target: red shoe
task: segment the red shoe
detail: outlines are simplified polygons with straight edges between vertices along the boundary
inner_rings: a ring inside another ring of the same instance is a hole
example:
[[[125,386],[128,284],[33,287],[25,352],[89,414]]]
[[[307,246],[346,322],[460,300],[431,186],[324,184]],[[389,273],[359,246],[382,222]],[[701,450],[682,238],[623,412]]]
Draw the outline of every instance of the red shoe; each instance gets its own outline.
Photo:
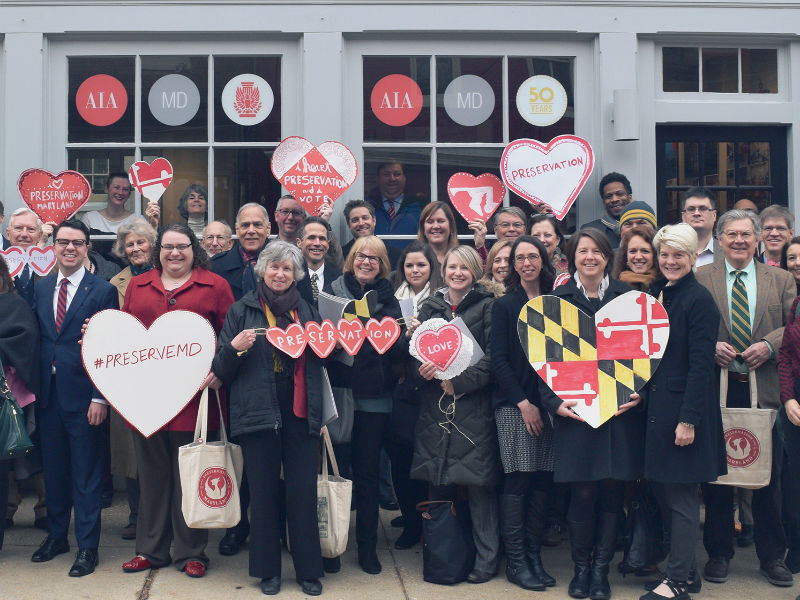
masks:
[[[189,576],[195,578],[199,578],[204,576],[206,572],[206,566],[200,561],[193,560],[188,562],[187,562],[184,568],[184,572]]]
[[[138,572],[149,569],[153,568],[151,562],[143,556],[136,556],[131,560],[126,562],[122,564],[123,571],[129,573]]]

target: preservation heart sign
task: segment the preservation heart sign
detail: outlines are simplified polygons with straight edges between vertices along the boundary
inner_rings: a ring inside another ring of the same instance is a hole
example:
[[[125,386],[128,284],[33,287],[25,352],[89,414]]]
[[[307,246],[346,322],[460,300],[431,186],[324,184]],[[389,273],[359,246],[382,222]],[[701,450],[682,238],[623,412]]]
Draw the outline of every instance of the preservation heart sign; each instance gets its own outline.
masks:
[[[311,215],[315,214],[323,204],[335,202],[356,179],[358,174],[358,163],[351,151],[343,144],[333,141],[327,141],[316,147],[306,139],[298,136],[293,136],[285,139],[276,147],[271,160],[271,168],[274,175],[289,192],[303,207]]]
[[[97,313],[90,319],[83,337],[81,350],[84,367],[96,387],[125,420],[147,438],[170,422],[191,400],[198,391],[209,372],[215,351],[216,337],[213,328],[207,320],[193,312],[179,310],[171,311],[159,317],[147,329],[136,317],[117,310],[105,310]]]
[[[266,330],[265,335],[270,344],[293,358],[298,358],[308,345],[321,358],[327,357],[339,342],[349,355],[356,355],[366,339],[382,355],[395,343],[401,332],[401,328],[397,320],[390,317],[385,317],[379,321],[373,317],[364,324],[360,319],[349,320],[342,318],[336,326],[330,321],[325,320],[321,323],[309,322],[304,327],[297,323],[292,323],[285,329],[278,327],[272,327]]]
[[[470,337],[464,335],[459,327],[441,318],[434,318],[425,321],[415,329],[410,342],[409,352],[422,363],[433,363],[437,369],[435,377],[443,380],[452,378],[464,371],[470,364],[474,349],[474,345]]]
[[[521,310],[518,321],[518,333],[524,352],[536,372],[562,400],[576,403],[570,408],[592,427],[597,428],[613,416],[620,406],[630,401],[630,395],[641,389],[654,373],[665,351],[669,335],[669,320],[665,309],[656,299],[642,292],[631,291],[612,300],[591,317],[563,298],[547,295],[532,299]]]
[[[558,219],[562,219],[575,201],[591,173],[594,165],[593,149],[585,139],[570,135],[563,135],[553,138],[547,145],[533,139],[519,139],[512,142],[505,148],[501,160],[501,171],[504,182],[510,189],[535,206],[542,204],[550,206]]]
[[[18,190],[25,204],[45,223],[52,223],[59,224],[73,215],[84,206],[91,196],[91,186],[85,177],[76,171],[66,170],[55,175],[43,169],[37,168],[32,168],[24,171],[18,179]]]
[[[460,172],[452,175],[448,181],[447,188],[449,197],[453,205],[462,217],[468,222],[479,220],[486,222],[500,206],[504,198],[506,189],[501,179],[490,173],[485,173],[476,177],[469,173]]]
[[[138,161],[132,164],[128,172],[130,181],[133,187],[143,196],[149,201],[154,202],[159,200],[171,183],[173,176],[173,168],[171,164],[167,159],[161,157],[154,159],[151,164],[144,161]]]
[[[49,273],[56,264],[55,248],[51,245],[44,248],[40,248],[36,246],[32,246],[26,249],[16,246],[11,246],[0,252],[9,268],[10,274],[12,278],[20,273],[24,268],[28,264],[35,274],[43,276]]]

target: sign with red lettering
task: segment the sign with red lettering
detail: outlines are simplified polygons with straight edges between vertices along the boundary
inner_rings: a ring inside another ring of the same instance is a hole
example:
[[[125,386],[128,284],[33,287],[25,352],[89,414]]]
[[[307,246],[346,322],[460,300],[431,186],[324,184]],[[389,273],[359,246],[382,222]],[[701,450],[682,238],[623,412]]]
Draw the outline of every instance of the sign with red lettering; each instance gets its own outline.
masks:
[[[75,100],[77,109],[81,117],[89,124],[102,127],[110,125],[118,121],[124,114],[127,108],[128,98],[124,85],[115,77],[105,74],[98,74],[88,78],[79,86]]]
[[[379,354],[384,354],[400,336],[401,328],[396,319],[385,317],[380,321],[373,318],[369,319],[365,326],[359,318],[347,319],[342,317],[336,326],[329,320],[324,320],[320,323],[308,322],[304,327],[298,323],[293,323],[284,330],[278,327],[272,327],[266,330],[266,338],[273,346],[294,358],[298,358],[308,345],[320,358],[325,358],[332,352],[338,341],[349,355],[356,355],[366,339]]]
[[[132,164],[128,172],[130,181],[133,187],[143,196],[147,199],[152,202],[158,201],[171,183],[173,176],[173,168],[171,164],[167,159],[161,157],[154,159],[151,164],[144,161],[138,161]]]
[[[365,325],[366,335],[367,339],[379,354],[384,354],[395,342],[399,337],[401,332],[401,328],[396,319],[387,316],[380,321],[374,318],[369,319]]]
[[[417,327],[412,336],[409,347],[410,353],[422,363],[433,363],[437,369],[435,378],[445,380],[456,376],[465,370],[470,364],[474,350],[474,345],[470,337],[464,335],[459,327],[441,318],[434,318],[426,321]]]
[[[563,219],[583,188],[593,169],[594,164],[593,151],[590,144],[584,139],[570,135],[563,135],[553,138],[547,145],[533,139],[519,139],[512,142],[505,148],[501,160],[501,173],[506,186],[535,206],[544,204],[550,207],[559,220]]]
[[[269,328],[266,333],[267,340],[276,348],[286,354],[295,359],[299,357],[303,352],[307,344],[307,339],[303,326],[297,323],[291,323],[285,330],[277,326]]]
[[[35,246],[28,247],[27,254],[28,263],[35,274],[42,276],[46,275],[52,270],[56,263],[56,257],[53,245],[42,248]]]
[[[418,84],[408,76],[399,74],[392,74],[384,77],[375,84],[371,93],[371,108],[376,117],[382,122],[388,125],[397,127],[407,125],[416,119],[423,107],[423,94]]]
[[[308,340],[308,344],[319,357],[324,359],[332,352],[336,345],[337,341],[337,332],[335,327],[331,321],[326,320],[321,323],[311,322],[306,323],[305,331]]]
[[[14,278],[23,270],[28,258],[25,249],[17,246],[10,246],[3,250],[0,250],[0,255],[5,261],[10,273],[10,277]]]
[[[103,310],[91,317],[84,334],[81,349],[84,368],[94,384],[109,403],[122,415],[124,419],[146,437],[160,430],[179,414],[199,390],[210,369],[215,350],[216,338],[213,328],[207,320],[193,312],[181,310],[170,311],[157,318],[148,329],[136,317],[117,310]]]
[[[271,168],[274,175],[289,192],[303,207],[311,215],[317,214],[318,209],[326,202],[334,203],[356,179],[358,174],[358,166],[355,157],[345,145],[334,141],[327,141],[316,147],[306,139],[298,136],[293,136],[285,139],[276,147],[271,160]]]
[[[76,171],[68,170],[54,175],[48,171],[38,168],[32,168],[23,171],[18,180],[18,190],[25,204],[45,223],[52,223],[59,224],[73,215],[84,206],[91,196],[91,186],[84,176]]]
[[[448,181],[447,190],[452,204],[463,218],[468,222],[480,220],[486,223],[501,205],[505,195],[505,187],[501,179],[490,173],[485,173],[477,177],[465,172],[461,172],[453,174]]]

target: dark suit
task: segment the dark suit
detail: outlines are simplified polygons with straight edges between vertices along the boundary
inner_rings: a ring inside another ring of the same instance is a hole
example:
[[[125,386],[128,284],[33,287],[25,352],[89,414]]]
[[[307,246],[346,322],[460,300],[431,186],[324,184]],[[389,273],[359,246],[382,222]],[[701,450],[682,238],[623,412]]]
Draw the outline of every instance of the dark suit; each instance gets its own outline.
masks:
[[[60,332],[56,333],[53,303],[58,271],[37,282],[34,303],[39,324],[41,340],[40,364],[41,390],[39,409],[50,538],[66,539],[73,504],[75,512],[75,534],[79,548],[96,549],[99,543],[103,461],[101,427],[88,425],[87,414],[92,398],[102,398],[84,370],[80,350],[81,327],[85,320],[102,309],[118,309],[117,289],[86,271],[68,307]]]
[[[31,272],[30,277],[25,285],[22,284],[21,279],[21,273],[14,278],[14,284],[18,294],[25,299],[29,306],[33,309],[34,307],[35,284],[40,278],[39,276]]]
[[[308,267],[304,262],[303,268],[306,276],[297,283],[297,289],[303,299],[313,306],[317,306],[317,302],[314,302],[313,295]],[[331,286],[332,282],[341,276],[341,271],[325,265],[323,273],[324,277],[323,289],[319,290],[333,295],[333,291]]]
[[[242,257],[240,244],[237,240],[229,251],[217,254],[211,257],[211,271],[216,274],[224,278],[229,284],[233,293],[234,299],[237,301],[248,292],[256,289],[256,278],[251,266],[246,266]],[[266,242],[258,251],[256,255],[260,254],[266,245]]]
[[[0,237],[2,240],[2,248],[0,248],[4,250],[10,246],[10,243],[8,239],[4,236],[0,236]]]

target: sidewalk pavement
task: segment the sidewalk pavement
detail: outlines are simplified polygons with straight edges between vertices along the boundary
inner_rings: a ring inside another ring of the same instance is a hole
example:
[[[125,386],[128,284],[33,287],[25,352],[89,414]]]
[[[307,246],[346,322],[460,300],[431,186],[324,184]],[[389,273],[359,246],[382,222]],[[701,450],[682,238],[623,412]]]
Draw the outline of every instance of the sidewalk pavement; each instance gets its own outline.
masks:
[[[0,554],[0,600],[197,600],[203,598],[230,600],[263,598],[256,579],[247,575],[248,555],[245,547],[236,557],[222,557],[216,550],[223,531],[211,531],[207,553],[211,560],[207,574],[203,579],[192,579],[171,567],[147,572],[128,574],[122,572],[121,564],[134,556],[135,541],[122,541],[119,533],[128,520],[124,494],[117,493],[113,506],[103,511],[103,529],[100,548],[100,563],[94,574],[81,578],[69,578],[67,573],[74,559],[74,537],[70,539],[72,551],[47,563],[37,564],[30,562],[31,555],[44,538],[44,532],[33,528],[33,500],[26,497],[15,518],[15,525],[6,532],[4,547]],[[565,599],[572,568],[567,541],[556,548],[545,548],[542,556],[546,568],[558,581],[557,587],[541,592],[529,592],[510,584],[502,573],[488,583],[477,585],[462,583],[455,586],[437,586],[422,581],[422,546],[400,551],[393,549],[393,542],[401,530],[390,528],[389,521],[398,514],[381,511],[378,554],[384,571],[378,576],[366,575],[358,566],[352,529],[348,551],[342,558],[342,571],[323,578],[323,597],[329,600],[352,599],[409,600],[447,599],[472,600],[532,598]],[[758,573],[758,562],[752,547],[738,550],[731,564],[731,575],[727,584],[712,584],[704,581],[702,592],[692,597],[712,600],[794,600],[800,591],[800,583],[791,588],[775,588]],[[643,594],[642,579],[630,576],[623,580],[615,568],[622,556],[618,553],[614,560],[611,577],[613,600],[636,600]],[[295,581],[290,555],[284,551],[281,598],[291,600],[305,597]],[[702,569],[706,557],[702,545],[698,544],[698,561]]]

